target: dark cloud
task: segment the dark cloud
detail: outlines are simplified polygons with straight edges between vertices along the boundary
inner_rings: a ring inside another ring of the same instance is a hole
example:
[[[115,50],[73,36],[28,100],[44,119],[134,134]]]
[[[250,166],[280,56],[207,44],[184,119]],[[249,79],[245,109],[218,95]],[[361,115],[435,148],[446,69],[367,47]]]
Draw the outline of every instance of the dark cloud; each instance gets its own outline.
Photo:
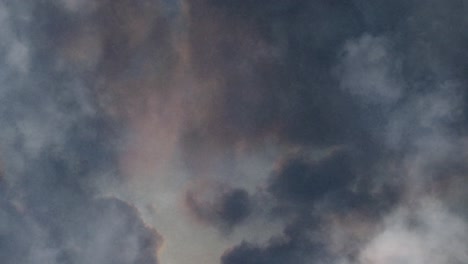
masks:
[[[438,8],[415,1],[400,1],[369,3],[362,1],[345,2],[341,1],[294,1],[286,3],[267,3],[253,2],[233,3],[229,1],[199,1],[188,4],[190,62],[196,77],[204,85],[213,87],[208,94],[213,98],[214,104],[207,103],[206,121],[193,129],[198,136],[189,138],[201,140],[200,146],[219,137],[222,143],[240,140],[262,141],[265,137],[272,136],[284,141],[324,145],[336,143],[377,144],[372,141],[375,129],[381,130],[389,108],[380,104],[388,96],[398,99],[414,94],[418,97],[420,91],[434,85],[435,78],[444,72],[446,78],[462,69],[463,60],[448,54],[459,52],[462,58],[464,49],[438,43],[442,39],[450,39],[453,44],[463,43],[458,26],[465,24],[454,0],[449,4],[443,4]],[[332,73],[336,65],[342,63],[339,55],[352,39],[357,40],[358,48],[356,55],[360,60],[349,58],[349,69],[363,76],[342,72],[336,77]],[[382,98],[373,106],[353,99],[348,95],[369,89]],[[356,82],[347,84],[353,91],[337,90],[338,82],[347,81],[347,77],[356,78]],[[441,28],[452,28],[448,32]]]
[[[359,116],[353,116],[355,106],[340,90],[332,89],[334,83],[329,69],[335,64],[336,51],[348,39],[363,32],[359,10],[352,3],[321,1],[294,1],[286,3],[263,3],[250,1],[241,3],[214,1],[199,1],[188,4],[190,62],[197,78],[207,85],[214,85],[214,101],[202,128],[195,128],[203,135],[204,131],[209,130],[211,135],[219,135],[224,141],[228,138],[241,139],[253,139],[276,134],[280,140],[321,144],[331,144],[359,134]]]
[[[237,224],[244,220],[249,214],[251,209],[250,200],[248,193],[246,191],[237,189],[239,190],[234,190],[224,195],[221,200],[221,207],[217,210],[223,222],[230,226]]]
[[[304,154],[289,157],[281,162],[270,176],[266,190],[266,196],[259,196],[259,205],[265,199],[274,201],[272,211],[267,211],[268,219],[280,218],[286,220],[286,224],[279,236],[274,236],[264,243],[252,243],[245,241],[238,245],[225,251],[221,259],[221,263],[281,263],[327,261],[336,261],[337,257],[348,259],[355,259],[361,247],[366,240],[358,235],[352,234],[355,227],[354,221],[361,222],[371,233],[375,226],[388,212],[393,210],[401,198],[401,186],[385,184],[378,190],[371,191],[368,181],[357,176],[355,157],[351,156],[349,151],[336,150],[322,159],[314,160]],[[333,226],[334,219],[346,219],[351,218],[344,222],[350,230],[341,230],[350,241],[339,241],[342,252],[338,257],[329,244],[335,243],[331,234],[341,227]],[[354,216],[359,216],[359,220],[354,220]]]
[[[272,178],[268,189],[277,199],[295,204],[311,204],[315,201],[325,197],[328,194],[332,194],[346,189],[351,182],[355,177],[351,167],[351,163],[350,158],[343,154],[338,154],[326,159],[323,161],[314,162],[301,157],[295,158],[285,161]]]
[[[237,225],[241,224],[250,214],[253,208],[253,202],[247,192],[242,189],[231,189],[221,193],[214,198],[213,201],[202,201],[197,197],[195,193],[189,192],[186,195],[186,204],[191,212],[199,219],[206,223],[214,225],[224,231],[229,232]]]
[[[366,3],[362,1],[343,2],[337,1],[328,2],[314,1],[309,4],[299,1],[259,8],[252,2],[239,3],[211,1],[208,10],[215,10],[228,29],[235,27],[245,28],[237,43],[232,33],[222,44],[236,46],[248,45],[250,38],[247,32],[277,52],[267,67],[257,64],[251,67],[260,72],[254,78],[275,82],[270,85],[255,84],[243,74],[232,77],[241,84],[230,87],[225,98],[236,106],[242,106],[241,96],[232,95],[251,84],[253,90],[265,89],[263,100],[270,102],[256,106],[238,108],[235,113],[215,120],[216,126],[227,127],[236,120],[232,117],[250,111],[246,116],[253,116],[255,130],[247,129],[236,135],[243,139],[275,135],[282,142],[299,142],[301,146],[331,146],[342,143],[350,152],[318,161],[302,156],[285,159],[268,180],[267,191],[280,214],[306,219],[313,214],[343,217],[348,214],[361,215],[369,226],[379,223],[399,207],[414,203],[415,197],[439,188],[445,189],[439,180],[439,173],[450,175],[459,174],[452,171],[462,165],[457,160],[465,155],[455,142],[463,145],[465,103],[451,95],[465,96],[459,85],[465,86],[466,80],[459,73],[466,65],[464,48],[458,47],[467,43],[459,29],[467,23],[462,14],[466,7],[461,1],[442,3],[415,1],[401,1]],[[311,261],[308,257],[298,253],[294,247],[288,249],[285,255],[276,243],[260,245],[245,242],[224,253],[222,263],[285,263]],[[226,79],[238,72],[234,67],[227,70],[218,67],[216,75]],[[256,109],[270,113],[269,119],[256,120]],[[358,258],[364,244],[359,244],[351,255]],[[222,111],[230,111],[229,104],[221,103]],[[301,242],[311,252],[316,246]],[[297,227],[304,233],[310,231],[310,227]],[[234,127],[238,128],[247,122],[240,121]],[[329,249],[331,242],[321,238]],[[359,263],[366,262],[361,259],[353,259]],[[238,80],[248,79],[245,85]],[[212,48],[216,51],[216,37]],[[204,64],[196,68],[210,67]],[[252,54],[259,49],[251,48]],[[269,133],[261,134],[262,128]],[[196,36],[204,34],[197,31]]]
[[[287,158],[280,162],[268,180],[267,191],[276,204],[272,212],[276,215],[284,216],[288,213],[295,215],[301,214],[305,211],[313,210],[324,205],[332,212],[340,214],[352,211],[359,211],[376,218],[381,214],[394,206],[400,198],[402,186],[397,183],[384,182],[374,191],[371,181],[373,176],[362,173],[357,169],[360,163],[357,159],[359,151],[337,150],[320,160],[313,160],[305,155],[296,155]]]
[[[243,242],[239,245],[231,249],[227,250],[221,259],[221,263],[226,264],[246,263],[253,264],[276,263],[274,264],[291,263],[311,262],[319,260],[326,260],[326,251],[323,245],[319,242],[320,238],[314,236],[314,231],[317,223],[310,218],[308,223],[298,221],[285,228],[282,235],[278,237],[271,238],[266,245],[255,245],[247,242]]]
[[[353,1],[328,0],[256,1],[184,0],[18,1],[0,0],[0,259],[6,263],[158,263],[157,252],[163,238],[143,221],[130,199],[150,206],[176,242],[188,244],[175,230],[194,231],[193,218],[172,223],[170,217],[184,215],[174,207],[182,198],[194,218],[231,236],[217,237],[229,248],[222,254],[221,263],[291,263],[318,262],[387,264],[394,262],[393,256],[410,263],[465,263],[464,247],[466,243],[466,148],[467,25],[465,0]],[[102,198],[109,189],[128,199]],[[409,223],[414,219],[425,227],[424,232]],[[260,230],[269,223],[276,224],[275,230]],[[457,245],[445,246],[456,235]],[[194,253],[180,248],[181,255]],[[446,219],[451,227],[442,231]],[[188,188],[201,183],[201,190]]]

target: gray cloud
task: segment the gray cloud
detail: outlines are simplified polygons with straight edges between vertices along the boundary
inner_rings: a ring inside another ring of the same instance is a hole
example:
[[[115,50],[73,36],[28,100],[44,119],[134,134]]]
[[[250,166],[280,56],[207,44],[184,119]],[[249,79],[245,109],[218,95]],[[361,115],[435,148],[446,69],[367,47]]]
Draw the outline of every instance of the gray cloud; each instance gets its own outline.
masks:
[[[337,70],[342,88],[349,91],[352,95],[365,97],[365,101],[372,103],[384,104],[394,102],[399,99],[404,88],[404,84],[401,74],[401,68],[397,53],[391,51],[391,43],[383,37],[373,37],[368,35],[364,35],[355,41],[351,41],[345,44],[343,59],[340,69]]]
[[[466,225],[466,221],[455,214],[446,209],[439,202],[428,199],[423,201],[415,208],[402,208],[391,214],[385,221],[385,227],[364,249],[360,257],[361,263],[403,263],[407,262],[416,263],[462,263],[466,261],[468,256],[464,247],[467,242]]]
[[[246,191],[242,189],[234,189],[230,190],[227,190],[216,196],[212,202],[206,201],[208,202],[199,201],[199,198],[194,196],[196,194],[189,192],[186,196],[186,204],[190,210],[199,219],[203,221],[216,226],[222,230],[229,232],[237,225],[241,224],[249,215],[253,207],[251,199]]]
[[[466,4],[462,1],[311,1],[295,0],[286,2],[197,0],[193,1],[152,0],[84,1],[71,0],[26,2],[0,1],[0,262],[11,263],[215,263],[300,263],[309,262],[351,264],[407,262],[466,263],[466,176],[466,68]]]
[[[214,135],[222,138],[221,142],[225,142],[228,138],[232,140],[263,138],[272,135],[286,141],[320,144],[329,144],[342,141],[349,135],[343,132],[359,128],[352,119],[353,105],[340,90],[332,89],[333,81],[329,69],[334,63],[337,48],[341,47],[346,40],[361,32],[358,11],[350,4],[341,3],[335,8],[326,1],[307,2],[298,0],[287,4],[265,4],[250,2],[236,4],[213,1],[201,1],[188,4],[188,17],[189,23],[188,40],[191,57],[190,63],[196,78],[207,85],[213,84],[214,103],[206,107],[213,107],[207,114],[201,128],[194,127],[203,138]],[[210,131],[210,136],[204,136],[203,131]],[[340,12],[336,17],[325,15]]]
[[[266,245],[261,246],[250,244],[247,242],[243,242],[239,245],[225,252],[221,259],[221,263],[225,264],[246,263],[258,264],[269,263],[276,263],[278,264],[296,262],[325,261],[329,258],[326,249],[320,240],[318,233],[314,232],[318,224],[312,217],[306,221],[300,220],[295,221],[286,227],[280,236],[271,238]]]
[[[288,160],[284,164],[273,178],[269,186],[269,191],[281,201],[291,202],[291,204],[303,204],[307,205],[313,203],[316,199],[324,198],[327,194],[344,190],[354,177],[348,156],[340,153],[320,162],[314,163],[300,158]]]
[[[461,100],[465,95],[460,85],[465,82],[453,67],[462,63],[456,59],[452,62],[446,61],[449,51],[437,41],[447,32],[429,26],[436,22],[427,18],[433,16],[437,22],[448,26],[447,14],[456,15],[453,19],[459,21],[461,17],[454,2],[434,7],[415,1],[408,4],[395,2],[391,7],[383,5],[384,9],[388,8],[389,15],[381,17],[374,16],[371,12],[377,11],[374,5],[356,2],[356,6],[362,13],[363,24],[360,33],[340,42],[341,47],[330,47],[336,56],[332,66],[322,62],[321,67],[328,70],[338,82],[329,84],[329,89],[339,89],[346,94],[354,107],[347,109],[354,122],[353,126],[339,126],[334,129],[350,131],[341,143],[347,147],[353,159],[343,160],[331,158],[312,162],[303,159],[287,161],[270,178],[269,190],[279,205],[284,205],[279,215],[289,217],[286,223],[294,223],[295,219],[311,219],[318,216],[316,227],[299,227],[303,233],[314,232],[318,238],[321,255],[306,255],[301,252],[313,252],[317,247],[311,236],[301,243],[306,249],[298,250],[294,246],[281,251],[275,242],[251,244],[244,242],[226,251],[222,263],[282,263],[315,261],[320,262],[353,263],[427,262],[431,255],[431,249],[441,250],[436,261],[454,263],[463,262],[464,252],[438,245],[438,240],[422,236],[415,225],[404,226],[403,222],[416,219],[425,225],[426,234],[437,233],[436,223],[431,220],[433,215],[456,222],[457,229],[463,234],[466,220],[462,211],[447,211],[440,208],[453,208],[454,200],[447,200],[448,182],[466,182],[462,159],[466,158],[465,135],[463,128],[465,103]],[[407,240],[413,250],[407,252],[401,248],[390,249],[395,245]],[[429,196],[438,206],[427,206],[423,201]],[[415,210],[414,215],[401,215],[398,210]],[[344,218],[350,226],[329,219]],[[283,234],[280,241],[288,241],[284,246],[293,241]],[[388,218],[396,219],[398,225],[387,224]],[[321,89],[310,85],[309,90],[315,90],[322,95]],[[456,234],[442,234],[457,241]],[[459,39],[450,44],[454,47],[463,42]],[[350,163],[352,170],[339,170]],[[461,237],[457,244],[467,244]],[[324,94],[322,100],[331,103]],[[350,175],[341,179],[335,175]],[[313,82],[312,73],[307,80]],[[362,224],[354,224],[357,218]],[[339,111],[343,104],[333,110]],[[322,112],[327,108],[319,106]],[[360,225],[369,231],[362,231]],[[285,230],[292,224],[286,224]],[[326,133],[330,138],[333,133]]]
[[[118,185],[122,180],[117,167],[117,158],[121,141],[119,120],[113,119],[102,110],[96,100],[94,87],[88,83],[91,70],[97,69],[101,58],[91,58],[100,54],[100,36],[96,37],[91,28],[88,36],[78,36],[78,43],[68,44],[84,26],[74,21],[73,16],[65,13],[60,4],[47,1],[31,3],[15,3],[11,1],[1,1],[2,37],[0,108],[0,144],[2,164],[2,173],[0,207],[1,220],[0,231],[0,258],[2,263],[158,263],[157,250],[162,246],[162,237],[152,228],[146,225],[133,205],[115,198],[103,198],[102,186]]]

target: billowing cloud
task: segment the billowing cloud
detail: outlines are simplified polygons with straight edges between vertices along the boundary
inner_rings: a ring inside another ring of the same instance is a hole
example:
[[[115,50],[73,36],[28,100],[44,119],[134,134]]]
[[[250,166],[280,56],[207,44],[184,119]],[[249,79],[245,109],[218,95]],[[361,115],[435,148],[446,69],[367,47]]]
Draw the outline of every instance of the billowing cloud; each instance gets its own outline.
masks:
[[[359,257],[362,263],[409,263],[462,263],[466,261],[468,256],[464,246],[467,244],[467,229],[466,222],[445,208],[437,201],[423,199],[420,204],[408,206],[410,208],[401,208],[390,215],[384,222],[385,227],[364,249]]]
[[[104,198],[103,186],[117,185],[122,180],[117,168],[117,156],[120,142],[119,122],[101,110],[95,98],[93,89],[86,82],[91,78],[88,71],[97,67],[102,51],[99,36],[95,36],[94,28],[85,30],[61,9],[61,5],[52,1],[15,3],[11,1],[2,1],[0,7],[2,15],[2,45],[0,138],[2,154],[0,209],[0,258],[2,263],[142,263],[154,264],[159,263],[157,254],[163,240],[157,231],[145,223],[134,206],[116,198]],[[75,35],[79,41],[68,44]]]
[[[0,0],[0,263],[165,263],[169,264],[202,263],[299,263],[376,264],[399,263],[466,263],[467,181],[467,63],[467,5],[462,1],[360,1],[294,0],[290,1],[146,0],[102,0],[16,1]]]

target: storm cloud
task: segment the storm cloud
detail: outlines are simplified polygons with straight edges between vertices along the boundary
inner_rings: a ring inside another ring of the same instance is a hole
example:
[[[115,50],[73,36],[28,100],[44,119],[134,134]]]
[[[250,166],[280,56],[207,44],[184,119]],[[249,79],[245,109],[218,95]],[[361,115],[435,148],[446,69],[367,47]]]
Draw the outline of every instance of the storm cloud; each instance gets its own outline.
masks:
[[[467,108],[468,4],[465,0],[354,1],[296,0],[287,1],[169,0],[67,0],[19,1],[0,0],[0,263],[165,263],[169,264],[314,263],[360,264],[371,263],[467,263],[467,227]]]
[[[236,225],[240,224],[250,215],[252,208],[252,203],[250,200],[249,194],[244,190],[240,189],[234,189],[232,190],[227,190],[214,199],[216,203],[212,204],[200,201],[191,193],[187,193],[186,199],[186,203],[189,209],[193,212],[194,216],[201,220],[217,226],[228,231]]]

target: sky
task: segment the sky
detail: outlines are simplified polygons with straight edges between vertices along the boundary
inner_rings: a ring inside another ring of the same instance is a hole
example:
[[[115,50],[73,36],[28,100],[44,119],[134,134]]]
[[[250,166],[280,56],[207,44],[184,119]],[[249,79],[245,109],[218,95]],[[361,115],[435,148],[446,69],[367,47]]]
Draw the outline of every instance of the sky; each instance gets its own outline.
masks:
[[[0,263],[5,264],[373,264],[468,264],[468,30],[468,0],[291,0],[287,1],[243,0],[0,0]]]

